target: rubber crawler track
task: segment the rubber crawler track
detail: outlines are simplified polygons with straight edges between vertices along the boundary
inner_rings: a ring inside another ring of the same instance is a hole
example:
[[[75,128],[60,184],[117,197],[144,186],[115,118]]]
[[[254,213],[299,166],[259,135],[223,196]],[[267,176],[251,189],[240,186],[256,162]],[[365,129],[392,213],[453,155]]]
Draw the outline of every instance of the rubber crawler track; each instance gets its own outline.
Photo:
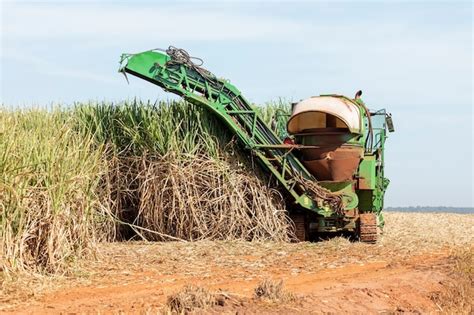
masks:
[[[360,229],[359,233],[360,241],[366,243],[376,243],[378,237],[377,218],[375,213],[362,213],[364,214],[360,214],[360,220],[359,229]]]

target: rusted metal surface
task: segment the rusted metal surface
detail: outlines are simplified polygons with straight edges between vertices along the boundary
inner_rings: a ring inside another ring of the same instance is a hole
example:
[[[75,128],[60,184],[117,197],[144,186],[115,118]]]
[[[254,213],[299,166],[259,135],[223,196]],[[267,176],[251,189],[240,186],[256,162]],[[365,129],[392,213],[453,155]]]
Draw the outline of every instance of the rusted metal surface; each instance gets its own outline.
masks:
[[[303,162],[307,169],[319,180],[342,181],[351,180],[356,172],[363,155],[363,149],[359,147],[328,146],[324,148],[306,149],[303,152]]]
[[[352,208],[354,209],[345,210],[345,216],[348,218],[355,218],[357,216],[358,212],[357,208]]]
[[[369,190],[370,188],[370,184],[368,180],[369,179],[363,178],[365,177],[360,177],[358,180],[358,189],[363,190]]]
[[[364,213],[359,215],[359,234],[360,240],[361,242],[370,243],[376,243],[378,236],[377,217],[375,213]]]

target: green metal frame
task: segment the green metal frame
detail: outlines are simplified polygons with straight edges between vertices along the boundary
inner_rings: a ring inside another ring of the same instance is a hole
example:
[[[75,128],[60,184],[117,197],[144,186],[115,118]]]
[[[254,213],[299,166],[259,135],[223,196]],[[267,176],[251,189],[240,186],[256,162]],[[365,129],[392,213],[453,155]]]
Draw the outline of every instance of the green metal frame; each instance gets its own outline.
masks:
[[[382,228],[384,224],[383,212],[384,200],[385,192],[390,182],[389,179],[384,177],[384,160],[385,144],[387,137],[387,128],[385,119],[388,115],[384,109],[371,114],[373,117],[379,115],[381,116],[382,124],[378,126],[373,126],[373,130],[375,134],[373,143],[371,148],[365,148],[367,149],[363,159],[360,163],[357,176],[362,179],[364,179],[365,187],[358,187],[357,192],[359,199],[359,211],[364,212],[375,212],[379,219],[379,224]],[[374,122],[372,118],[372,123]]]
[[[263,121],[237,88],[225,79],[219,79],[208,73],[203,73],[188,65],[171,61],[168,55],[160,51],[152,50],[136,54],[122,54],[120,72],[136,76],[159,86],[165,90],[183,97],[188,102],[205,107],[215,113],[240,140],[246,149],[270,172],[293,199],[295,205],[319,215],[318,222],[324,231],[355,229],[354,219],[342,217],[309,196],[302,179],[316,182],[316,180],[292,152],[297,146],[284,144],[281,138]],[[357,209],[362,212],[376,212],[383,226],[383,218],[381,213],[383,206],[383,197],[389,181],[383,175],[384,157],[384,145],[386,138],[386,128],[385,124],[378,129],[378,138],[371,148],[366,148],[364,156],[357,173],[358,180],[341,183],[320,182],[321,186],[342,195],[346,210]],[[371,119],[361,99],[353,100],[344,96],[331,94],[330,96],[343,98],[359,106],[362,130],[348,140],[348,144],[367,146],[368,126]],[[281,129],[281,120],[278,116],[277,130],[284,135]],[[385,110],[375,113],[386,115]],[[342,225],[338,227],[330,226],[335,223]],[[300,146],[308,148],[312,146]]]
[[[216,78],[212,76],[204,76],[186,65],[182,64],[169,63],[170,57],[162,52],[152,50],[136,54],[122,54],[120,71],[136,76],[161,87],[165,90],[183,97],[188,102],[208,108],[221,118],[229,128],[252,153],[264,167],[266,167],[293,198],[295,203],[301,207],[325,216],[331,215],[326,208],[322,209],[318,207],[318,203],[310,198],[306,192],[305,186],[298,178],[302,178],[313,181],[317,181],[292,153],[291,146],[285,145],[279,137],[262,120],[237,88],[226,80]]]

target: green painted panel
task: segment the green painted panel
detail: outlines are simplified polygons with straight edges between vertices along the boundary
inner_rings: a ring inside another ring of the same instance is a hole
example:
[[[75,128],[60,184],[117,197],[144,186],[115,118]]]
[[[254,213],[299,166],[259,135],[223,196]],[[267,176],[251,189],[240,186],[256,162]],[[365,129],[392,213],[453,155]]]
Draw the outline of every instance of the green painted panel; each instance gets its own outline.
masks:
[[[133,71],[141,74],[150,78],[153,78],[154,67],[153,64],[158,63],[161,67],[171,58],[166,54],[154,51],[147,51],[142,53],[136,54],[123,54],[121,58],[121,68],[118,70],[121,71],[125,66],[129,69]],[[124,61],[127,61],[124,66]]]
[[[359,185],[360,189],[367,190],[371,190],[375,189],[376,183],[376,163],[375,156],[371,155],[366,155],[362,161],[359,166]]]
[[[359,211],[365,212],[369,212],[373,211],[373,191],[371,190],[358,190],[357,193],[359,199],[359,203],[358,205]]]

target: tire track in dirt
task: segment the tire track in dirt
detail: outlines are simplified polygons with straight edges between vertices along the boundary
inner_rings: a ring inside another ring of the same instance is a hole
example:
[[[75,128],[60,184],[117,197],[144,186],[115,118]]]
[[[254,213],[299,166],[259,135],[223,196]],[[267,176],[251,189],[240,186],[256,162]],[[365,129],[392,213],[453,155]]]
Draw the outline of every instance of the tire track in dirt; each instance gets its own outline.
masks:
[[[187,284],[193,284],[205,287],[213,291],[221,290],[242,301],[242,304],[225,306],[217,312],[264,312],[270,309],[274,312],[290,312],[307,313],[316,312],[351,313],[375,313],[383,311],[433,312],[437,310],[436,304],[430,300],[430,293],[442,290],[440,282],[448,276],[441,267],[447,254],[417,256],[398,264],[389,264],[383,261],[357,265],[348,265],[336,268],[327,268],[315,273],[306,274],[302,268],[298,273],[282,269],[278,264],[265,271],[274,279],[283,279],[286,290],[296,295],[296,301],[287,305],[267,304],[252,299],[254,289],[260,281],[256,274],[245,278],[235,278],[235,272],[243,270],[231,270],[224,268],[212,268],[211,276],[169,275],[162,275],[151,272],[140,272],[123,275],[119,273],[116,278],[105,277],[94,279],[91,285],[63,289],[46,293],[35,301],[23,303],[7,312],[14,313],[103,313],[122,311],[133,313],[159,309],[166,301],[167,296],[177,291]],[[306,263],[295,256],[292,261],[299,265]]]

